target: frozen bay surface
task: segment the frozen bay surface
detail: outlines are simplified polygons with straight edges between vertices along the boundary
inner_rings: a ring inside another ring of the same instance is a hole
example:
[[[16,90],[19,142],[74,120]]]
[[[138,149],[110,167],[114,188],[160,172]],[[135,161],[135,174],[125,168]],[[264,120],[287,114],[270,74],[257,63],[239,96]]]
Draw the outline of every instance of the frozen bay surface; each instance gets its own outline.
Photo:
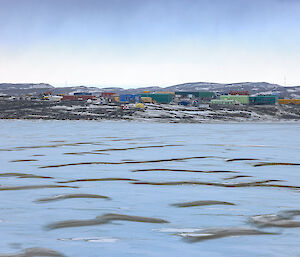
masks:
[[[296,216],[285,218],[279,213],[300,209],[300,165],[300,123],[240,123],[208,124],[169,124],[134,122],[52,121],[1,120],[0,125],[0,253],[18,253],[30,247],[50,248],[71,257],[120,256],[124,257],[147,256],[212,256],[216,257],[285,256],[298,256],[300,251],[299,240],[300,226]],[[126,220],[111,220],[102,224],[94,224],[87,226],[73,226],[51,229],[51,225],[68,220],[94,220],[107,213],[146,217],[168,221],[169,223],[138,222],[134,217]],[[257,217],[262,223],[249,222]]]

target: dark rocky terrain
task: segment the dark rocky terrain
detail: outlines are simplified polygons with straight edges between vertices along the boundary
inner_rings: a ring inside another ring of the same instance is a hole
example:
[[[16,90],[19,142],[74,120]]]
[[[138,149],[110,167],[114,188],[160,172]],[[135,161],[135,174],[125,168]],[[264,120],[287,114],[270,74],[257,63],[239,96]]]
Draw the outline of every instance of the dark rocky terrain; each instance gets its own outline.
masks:
[[[9,100],[1,101],[0,99],[0,119],[34,119],[57,120],[80,120],[107,119],[118,119],[122,118],[125,114],[132,115],[133,111],[131,110],[123,110],[119,107],[109,105],[99,106],[99,108],[94,108],[89,104],[85,102],[78,101],[74,102],[70,101],[62,102],[38,101],[24,100],[15,100],[7,101]]]
[[[32,119],[55,120],[128,120],[147,121],[170,122],[194,122],[233,121],[280,121],[284,120],[289,121],[300,121],[300,106],[279,105],[273,106],[213,106],[205,108],[195,107],[185,107],[173,104],[167,105],[146,104],[144,109],[137,109],[134,104],[128,105],[129,109],[123,110],[118,104],[102,105],[89,104],[83,101],[71,101],[57,102],[30,100],[0,100],[0,119]]]

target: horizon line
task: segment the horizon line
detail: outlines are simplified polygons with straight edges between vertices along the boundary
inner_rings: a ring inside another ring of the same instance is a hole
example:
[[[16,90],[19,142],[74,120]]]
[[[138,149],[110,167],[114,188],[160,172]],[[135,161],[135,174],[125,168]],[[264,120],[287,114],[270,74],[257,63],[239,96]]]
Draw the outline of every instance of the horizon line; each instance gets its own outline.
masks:
[[[166,86],[162,85],[157,85],[157,83],[156,83],[152,85],[110,85],[112,86],[106,85],[98,85],[87,83],[88,84],[76,83],[67,83],[64,85],[60,84],[62,83],[55,84],[57,83],[41,82],[0,82],[0,85],[5,84],[14,84],[18,85],[22,84],[26,85],[27,84],[37,84],[35,85],[43,84],[47,84],[56,88],[56,87],[60,88],[69,87],[87,87],[104,88],[102,89],[109,88],[113,88],[132,89],[145,88],[152,87],[165,88],[169,87],[182,85],[187,84],[195,84],[199,83],[208,84],[232,85],[236,84],[257,83],[265,83],[273,85],[277,85],[283,87],[296,87],[300,86],[300,85],[285,85],[263,81],[253,81],[233,82],[229,83],[215,82],[211,82],[197,81],[195,82],[186,82],[177,84],[167,85]]]

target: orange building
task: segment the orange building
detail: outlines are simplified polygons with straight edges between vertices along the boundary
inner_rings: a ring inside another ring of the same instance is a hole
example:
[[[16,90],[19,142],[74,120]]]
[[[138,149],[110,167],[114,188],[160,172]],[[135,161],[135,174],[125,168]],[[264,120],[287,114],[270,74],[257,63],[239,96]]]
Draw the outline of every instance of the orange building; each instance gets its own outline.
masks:
[[[300,104],[300,99],[278,99],[278,104]]]

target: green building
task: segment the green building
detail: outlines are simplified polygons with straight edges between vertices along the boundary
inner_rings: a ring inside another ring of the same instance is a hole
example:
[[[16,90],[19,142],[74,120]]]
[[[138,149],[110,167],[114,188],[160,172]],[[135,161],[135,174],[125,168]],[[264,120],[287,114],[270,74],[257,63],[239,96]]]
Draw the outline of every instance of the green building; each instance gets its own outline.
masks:
[[[236,101],[234,100],[223,100],[217,99],[213,99],[209,102],[212,104],[221,105],[232,105],[236,104]]]
[[[141,97],[151,97],[154,102],[164,104],[169,104],[173,99],[173,95],[171,94],[163,94],[147,93],[143,93],[139,95],[141,95]]]
[[[278,96],[274,95],[260,95],[258,96],[253,96],[249,98],[251,106],[252,105],[275,105],[278,101]]]
[[[220,100],[233,100],[237,102],[242,104],[249,105],[249,96],[245,95],[221,95],[220,98]]]

